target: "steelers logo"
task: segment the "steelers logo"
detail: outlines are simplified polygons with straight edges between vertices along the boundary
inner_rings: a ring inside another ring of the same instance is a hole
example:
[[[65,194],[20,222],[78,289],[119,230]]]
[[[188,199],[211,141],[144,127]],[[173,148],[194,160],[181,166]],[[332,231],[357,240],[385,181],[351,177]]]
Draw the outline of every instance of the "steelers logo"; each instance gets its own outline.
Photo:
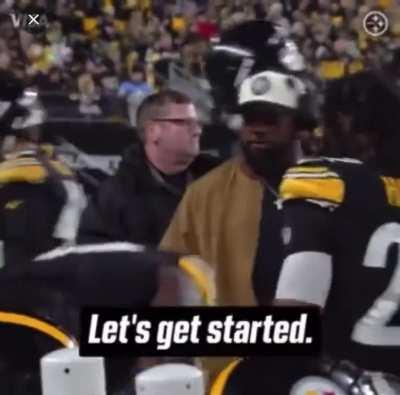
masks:
[[[389,21],[387,16],[383,13],[379,11],[371,11],[363,18],[363,25],[365,32],[374,37],[378,37],[384,34],[388,30],[389,26]]]
[[[251,90],[254,95],[262,95],[266,94],[269,90],[271,86],[271,83],[269,79],[265,76],[261,76],[256,78],[251,82]]]

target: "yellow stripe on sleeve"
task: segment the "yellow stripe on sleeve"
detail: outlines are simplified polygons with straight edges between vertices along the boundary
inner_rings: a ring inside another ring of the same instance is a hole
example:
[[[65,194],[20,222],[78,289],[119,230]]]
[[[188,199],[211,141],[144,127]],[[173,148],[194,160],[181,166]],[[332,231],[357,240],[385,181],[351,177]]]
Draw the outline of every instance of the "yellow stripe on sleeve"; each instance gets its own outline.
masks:
[[[382,177],[386,193],[387,199],[389,204],[393,206],[400,207],[400,179],[396,178],[388,177]]]
[[[75,340],[53,325],[37,318],[22,314],[7,312],[0,312],[0,323],[14,324],[15,325],[31,328],[48,336],[59,342],[59,343],[65,347],[70,348],[76,345]]]
[[[225,369],[221,371],[214,382],[210,391],[209,395],[223,395],[227,383],[230,377],[237,366],[241,361],[241,358],[230,363]]]
[[[345,183],[339,178],[284,178],[284,179],[280,187],[280,195],[283,200],[302,199],[314,199],[327,201],[339,204],[343,202],[345,193]]]

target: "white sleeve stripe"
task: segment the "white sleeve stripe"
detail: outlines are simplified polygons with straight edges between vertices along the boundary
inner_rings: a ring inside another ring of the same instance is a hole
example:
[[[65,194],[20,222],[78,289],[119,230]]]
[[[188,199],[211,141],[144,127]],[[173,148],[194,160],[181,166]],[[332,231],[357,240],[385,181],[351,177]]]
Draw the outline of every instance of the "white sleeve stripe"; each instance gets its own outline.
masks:
[[[86,204],[86,199],[83,191],[80,185],[73,181],[69,180],[63,180],[62,183],[65,189],[67,197],[64,205],[61,211],[53,233],[53,236],[57,238],[69,241],[74,241],[77,233],[81,214]]]
[[[297,300],[302,302],[316,304],[323,308],[326,304],[331,285],[332,277],[332,257],[328,254],[320,252],[308,251],[297,253],[290,255],[284,260],[275,296],[276,299],[288,299]]]
[[[322,157],[309,158],[305,158],[298,160],[297,164],[302,164],[313,163],[323,161],[327,161],[333,163],[337,162],[346,163],[358,164],[362,164],[363,163],[359,160],[351,158],[347,158],[343,157],[339,158],[320,156]]]
[[[90,244],[74,246],[62,247],[58,247],[50,251],[37,256],[34,260],[37,261],[49,260],[62,257],[67,255],[78,254],[100,253],[115,252],[131,252],[136,253],[145,251],[145,247],[143,245],[135,244],[127,242],[110,242],[108,243],[94,244]]]
[[[310,179],[331,178],[338,179],[339,177],[337,173],[331,172],[311,173],[300,172],[296,173],[292,172],[294,173],[287,173],[284,177],[284,179]]]

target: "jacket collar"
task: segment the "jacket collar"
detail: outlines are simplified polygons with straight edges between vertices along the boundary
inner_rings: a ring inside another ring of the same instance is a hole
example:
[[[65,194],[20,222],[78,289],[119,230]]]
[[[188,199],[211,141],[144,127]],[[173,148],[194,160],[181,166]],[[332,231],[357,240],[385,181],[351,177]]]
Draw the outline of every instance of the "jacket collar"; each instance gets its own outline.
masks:
[[[140,185],[140,188],[150,189],[154,189],[154,187],[160,187],[176,195],[182,195],[182,191],[179,190],[165,180],[161,172],[156,169],[148,160],[145,153],[144,148],[141,143],[136,143],[129,147],[125,152],[117,173],[117,175],[123,182],[123,184],[135,189],[135,185]]]

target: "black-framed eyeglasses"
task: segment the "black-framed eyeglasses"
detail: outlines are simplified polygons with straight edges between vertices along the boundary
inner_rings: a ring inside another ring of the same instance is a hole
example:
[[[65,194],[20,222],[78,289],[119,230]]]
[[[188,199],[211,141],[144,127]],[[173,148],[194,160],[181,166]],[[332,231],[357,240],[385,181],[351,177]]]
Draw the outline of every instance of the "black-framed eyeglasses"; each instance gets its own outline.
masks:
[[[196,128],[196,127],[201,129],[203,128],[203,124],[198,120],[193,119],[173,118],[154,118],[151,120],[159,122],[170,122],[175,124],[178,126],[184,127],[192,129]]]

